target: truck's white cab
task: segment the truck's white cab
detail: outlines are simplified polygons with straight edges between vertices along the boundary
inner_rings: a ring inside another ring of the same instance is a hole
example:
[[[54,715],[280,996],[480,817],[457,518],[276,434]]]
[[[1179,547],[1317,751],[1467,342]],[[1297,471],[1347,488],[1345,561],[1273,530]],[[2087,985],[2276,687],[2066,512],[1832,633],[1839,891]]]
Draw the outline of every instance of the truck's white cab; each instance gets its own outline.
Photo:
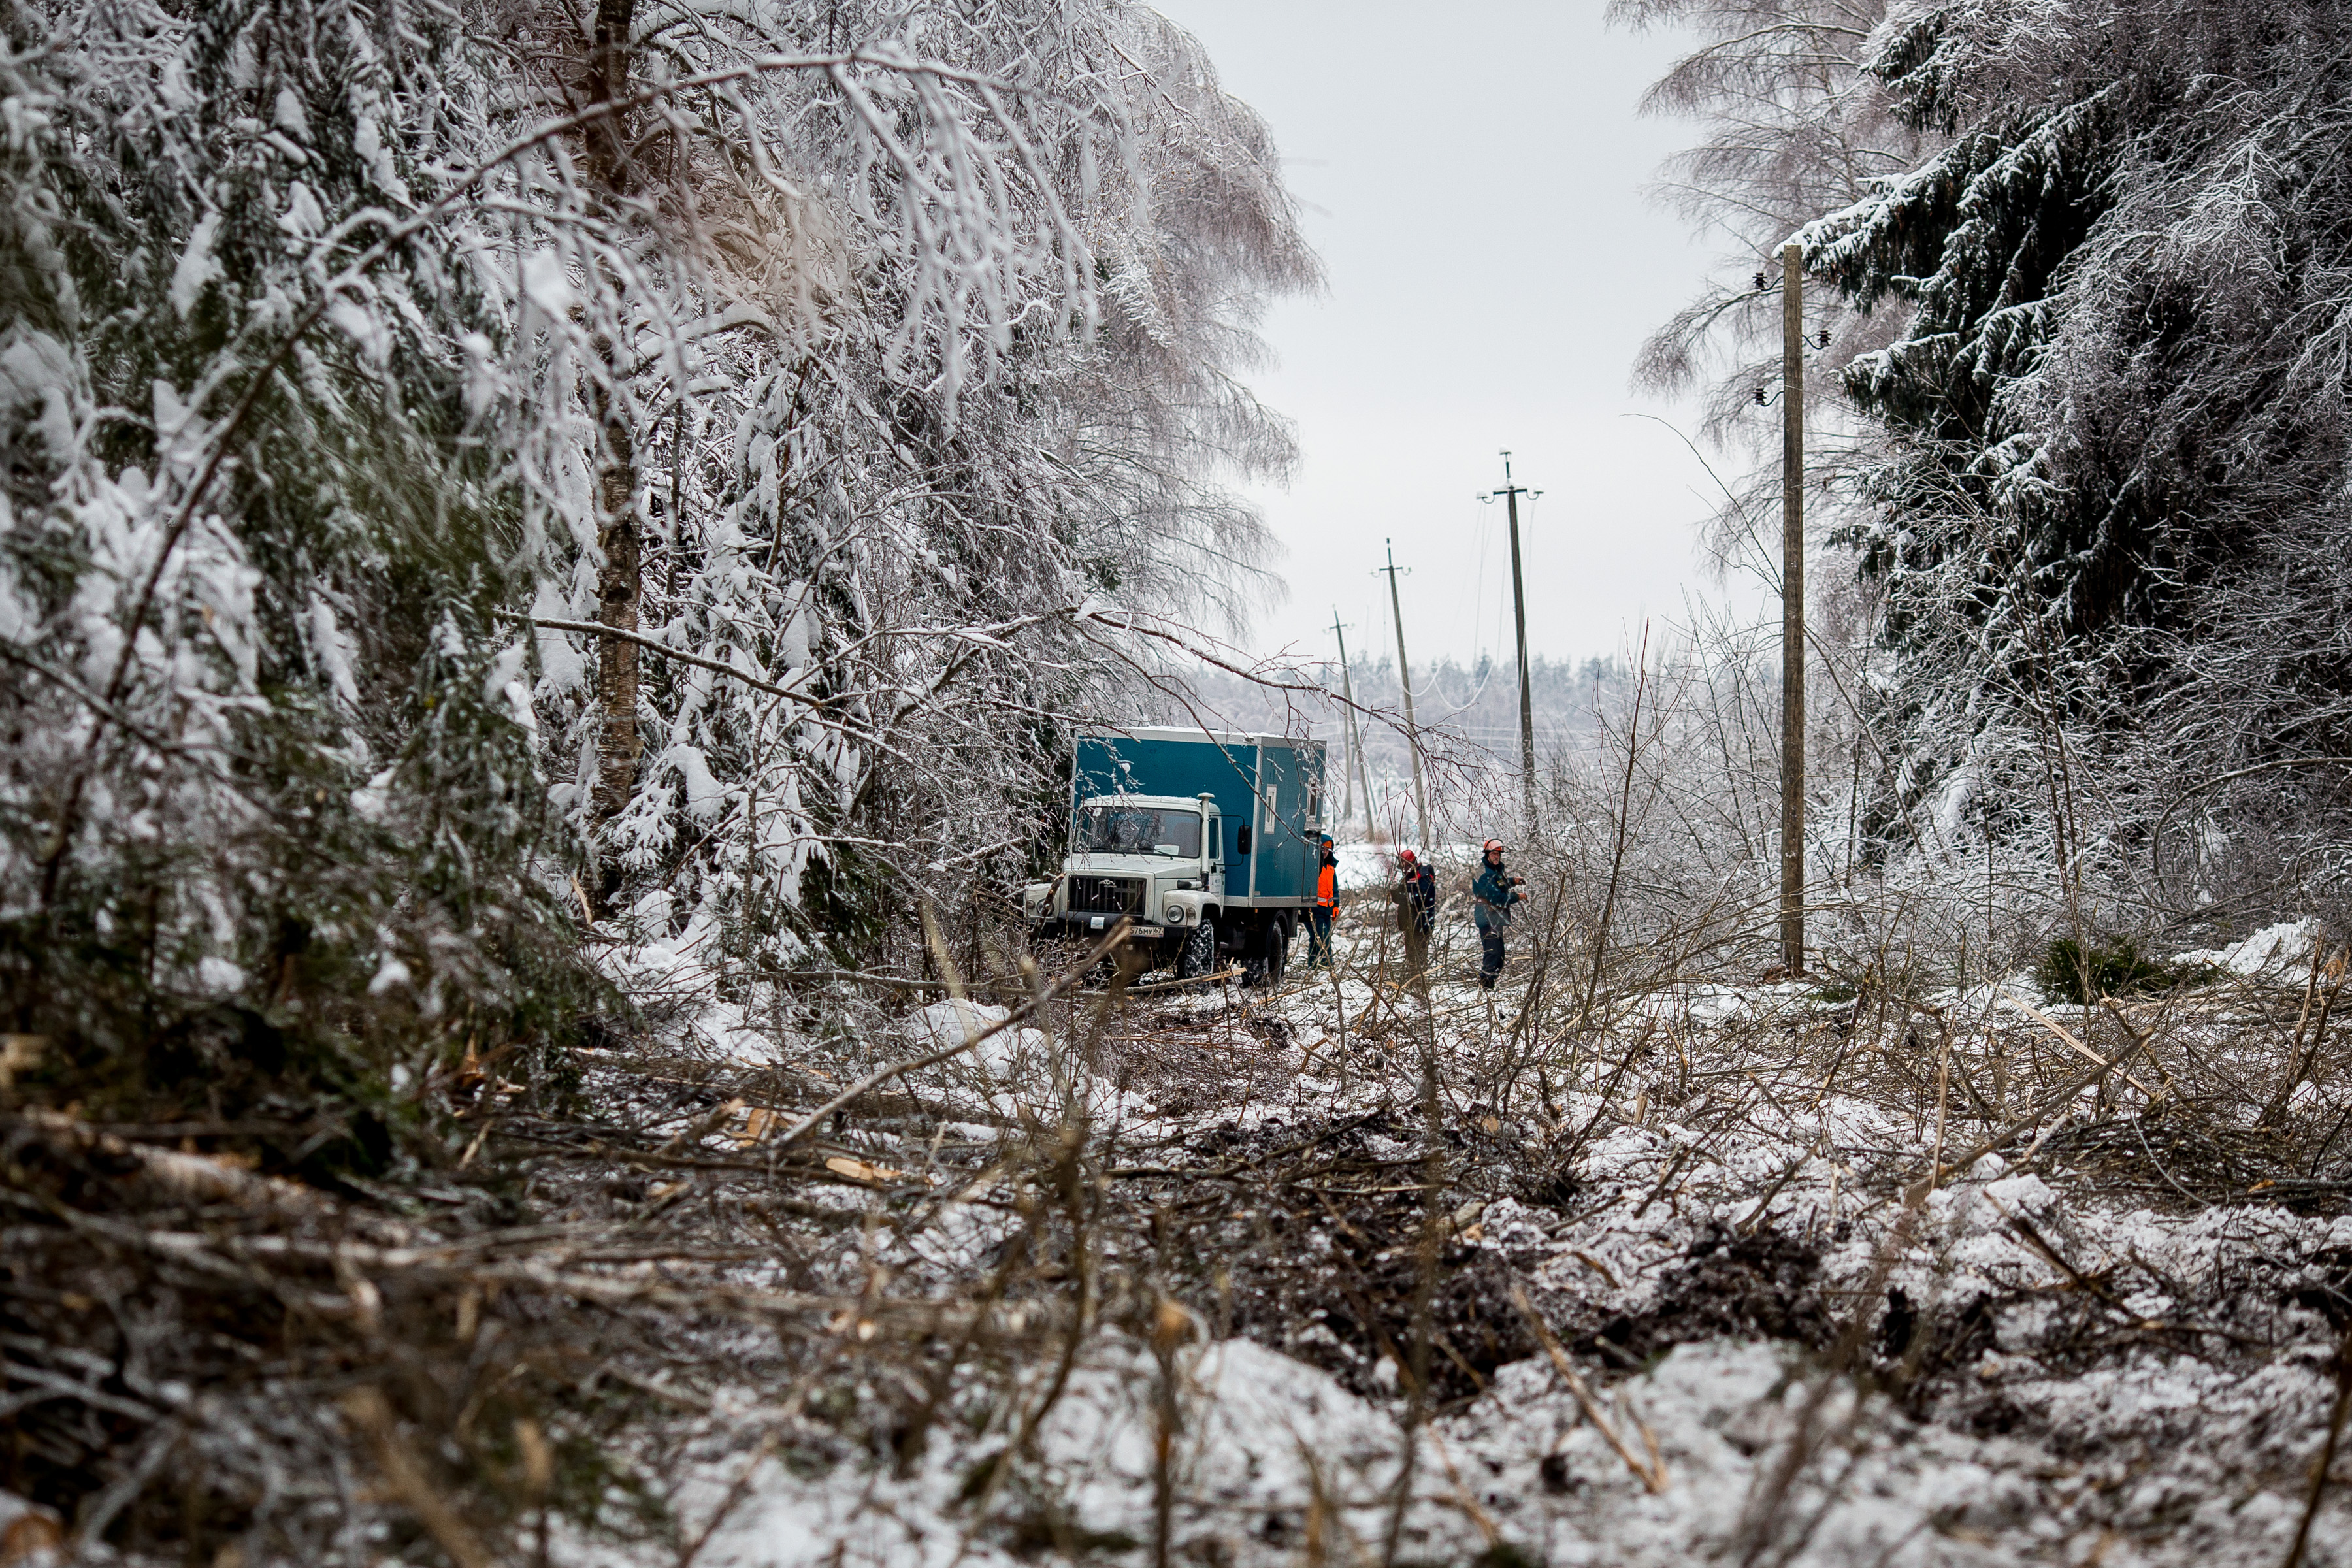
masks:
[[[1222,852],[1222,812],[1212,799],[1154,795],[1099,795],[1079,801],[1060,877],[1024,888],[1024,910],[1034,921],[1055,921],[1082,931],[1105,931],[1124,917],[1134,921],[1136,940],[1160,940],[1213,924],[1223,900],[1226,868]]]

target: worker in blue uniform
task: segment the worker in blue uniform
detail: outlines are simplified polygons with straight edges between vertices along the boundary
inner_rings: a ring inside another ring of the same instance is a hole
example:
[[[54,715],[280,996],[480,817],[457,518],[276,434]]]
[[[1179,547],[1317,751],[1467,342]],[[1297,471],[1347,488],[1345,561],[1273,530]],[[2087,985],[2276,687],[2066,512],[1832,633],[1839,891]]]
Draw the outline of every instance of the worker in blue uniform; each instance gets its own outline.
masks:
[[[1521,877],[1507,870],[1504,862],[1505,847],[1500,839],[1488,838],[1484,845],[1484,863],[1473,885],[1474,919],[1482,941],[1481,986],[1492,990],[1505,962],[1505,936],[1514,906],[1527,898]]]

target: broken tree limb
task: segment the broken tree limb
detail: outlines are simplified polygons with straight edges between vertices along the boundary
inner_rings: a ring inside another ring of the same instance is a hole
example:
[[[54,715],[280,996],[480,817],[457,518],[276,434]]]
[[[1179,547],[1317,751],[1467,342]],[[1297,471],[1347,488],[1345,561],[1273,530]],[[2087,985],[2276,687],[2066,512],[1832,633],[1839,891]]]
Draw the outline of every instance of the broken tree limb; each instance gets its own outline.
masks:
[[[2011,1005],[2054,1035],[2074,1052],[2105,1069],[2114,1066],[2061,1025],[2004,988],[2001,994]],[[2152,1105],[2161,1094],[2126,1071],[2122,1076],[2147,1097]],[[2133,1053],[2127,1050],[2118,1054],[2117,1063]]]
[[[877,1068],[811,1111],[775,1140],[778,1152],[790,1146],[835,1113],[871,1089],[895,1078],[959,1057],[991,1037],[1030,1019],[1046,1004],[1076,984],[1095,965],[1124,943],[1133,927],[1124,919],[1115,930],[1076,963],[1028,1000],[1011,1009],[1003,1019],[982,1029],[970,1030],[961,1043]]]
[[[1636,1455],[1611,1424],[1545,1321],[1534,1309],[1522,1288],[1515,1285],[1510,1293],[1514,1304],[1528,1321],[1584,1415],[1652,1494],[1664,1493],[1670,1483],[1663,1460],[1653,1462]]]
[[[314,1187],[283,1178],[261,1174],[216,1157],[155,1147],[125,1140],[65,1113],[29,1108],[12,1120],[53,1147],[129,1163],[167,1200],[183,1203],[224,1202],[257,1208],[315,1213],[324,1203],[323,1195]]]
[[[1187,978],[1146,983],[1127,987],[1129,994],[1156,993],[1202,986],[1230,981],[1240,977],[1243,972],[1237,965],[1213,973]]]

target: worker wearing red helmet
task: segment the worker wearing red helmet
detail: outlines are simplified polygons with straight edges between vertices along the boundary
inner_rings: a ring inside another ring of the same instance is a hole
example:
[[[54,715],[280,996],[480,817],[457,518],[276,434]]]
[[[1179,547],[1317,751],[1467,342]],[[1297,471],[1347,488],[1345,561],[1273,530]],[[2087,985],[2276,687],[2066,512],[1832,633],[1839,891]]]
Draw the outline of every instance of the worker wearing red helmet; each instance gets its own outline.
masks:
[[[1484,845],[1484,863],[1473,886],[1474,917],[1482,942],[1481,985],[1491,991],[1505,963],[1504,934],[1508,925],[1513,906],[1526,900],[1522,878],[1504,868],[1504,842],[1491,837]]]
[[[1427,993],[1426,969],[1429,944],[1437,908],[1434,871],[1410,847],[1398,851],[1399,881],[1392,896],[1397,906],[1399,928],[1404,941],[1408,980],[1425,999]]]

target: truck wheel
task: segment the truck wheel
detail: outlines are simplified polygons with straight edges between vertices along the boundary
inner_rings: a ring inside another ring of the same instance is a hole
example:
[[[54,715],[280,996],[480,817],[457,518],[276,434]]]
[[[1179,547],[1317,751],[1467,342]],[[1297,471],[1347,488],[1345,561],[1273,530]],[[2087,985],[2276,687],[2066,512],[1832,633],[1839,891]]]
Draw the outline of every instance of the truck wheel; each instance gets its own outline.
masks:
[[[1177,955],[1174,976],[1180,980],[1193,979],[1213,972],[1216,953],[1216,932],[1213,920],[1204,913],[1200,923],[1186,935]]]
[[[1259,936],[1255,952],[1245,962],[1244,982],[1246,985],[1269,988],[1280,986],[1286,970],[1287,940],[1285,926],[1277,920],[1269,922]]]

